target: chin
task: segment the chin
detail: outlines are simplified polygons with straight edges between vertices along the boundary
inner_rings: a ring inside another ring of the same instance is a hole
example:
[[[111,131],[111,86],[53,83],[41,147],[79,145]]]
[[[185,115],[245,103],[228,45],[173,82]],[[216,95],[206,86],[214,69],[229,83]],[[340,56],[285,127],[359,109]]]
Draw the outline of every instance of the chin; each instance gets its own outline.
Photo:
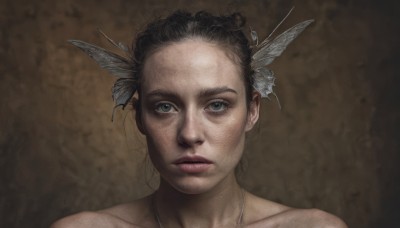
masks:
[[[231,184],[236,183],[236,178],[233,172],[226,175],[217,175],[195,176],[190,176],[192,175],[178,177],[174,176],[169,179],[164,177],[163,180],[164,184],[168,185],[175,190],[180,193],[190,195],[194,195],[206,193],[213,190],[217,190],[219,188],[225,188],[233,185]]]
[[[199,177],[185,177],[180,180],[172,181],[166,181],[169,185],[177,191],[182,193],[185,194],[192,195],[201,194],[210,191],[216,184],[212,182],[209,178]]]

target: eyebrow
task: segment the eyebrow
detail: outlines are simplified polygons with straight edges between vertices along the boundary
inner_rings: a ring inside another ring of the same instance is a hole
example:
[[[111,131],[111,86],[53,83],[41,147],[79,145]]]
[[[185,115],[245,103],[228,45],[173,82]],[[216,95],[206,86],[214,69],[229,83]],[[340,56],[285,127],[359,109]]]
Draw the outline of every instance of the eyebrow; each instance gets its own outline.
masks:
[[[224,86],[222,87],[218,87],[206,89],[204,89],[200,92],[198,96],[201,97],[207,97],[220,94],[223,93],[230,93],[239,94],[234,89]],[[172,91],[169,91],[161,89],[157,89],[152,91],[145,96],[150,97],[154,97],[152,96],[159,97],[178,97],[177,93]]]
[[[200,97],[204,97],[216,95],[218,94],[230,92],[231,93],[237,94],[237,92],[235,90],[225,86],[223,87],[219,87],[207,89],[202,90],[200,93]]]

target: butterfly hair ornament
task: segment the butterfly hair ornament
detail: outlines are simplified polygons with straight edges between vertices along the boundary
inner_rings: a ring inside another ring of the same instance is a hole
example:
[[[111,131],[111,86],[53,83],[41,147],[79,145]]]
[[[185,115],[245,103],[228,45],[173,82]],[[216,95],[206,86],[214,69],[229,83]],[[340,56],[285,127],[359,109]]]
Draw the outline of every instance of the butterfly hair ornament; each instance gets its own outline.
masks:
[[[124,56],[119,55],[95,45],[79,40],[68,40],[68,42],[81,49],[97,62],[100,66],[117,78],[112,89],[112,97],[115,103],[112,114],[112,121],[113,121],[115,109],[120,106],[124,109],[137,91],[139,80],[134,61],[130,58],[131,54],[127,47],[121,43],[117,43],[110,38],[99,29],[100,34],[104,36],[109,42],[123,52]],[[253,72],[253,86],[255,90],[259,92],[262,98],[269,98],[269,94],[273,94],[278,99],[273,90],[275,83],[275,77],[273,71],[266,67],[273,62],[275,58],[281,55],[286,48],[307,26],[311,24],[314,20],[307,20],[297,24],[282,33],[271,40],[272,35],[289,15],[293,9],[293,7],[284,18],[275,28],[266,39],[259,43],[257,32],[250,28],[250,36],[253,42],[252,48],[251,65]]]

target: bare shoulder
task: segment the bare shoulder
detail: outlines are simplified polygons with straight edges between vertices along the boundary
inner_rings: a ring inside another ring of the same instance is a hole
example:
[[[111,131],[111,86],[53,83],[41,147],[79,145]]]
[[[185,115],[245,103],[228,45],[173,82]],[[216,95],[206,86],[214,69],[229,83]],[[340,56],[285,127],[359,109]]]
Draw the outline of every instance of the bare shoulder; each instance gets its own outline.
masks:
[[[275,227],[290,228],[294,227],[299,228],[347,228],[347,225],[339,218],[333,215],[318,209],[290,209],[280,213],[264,218],[253,223],[249,224],[248,228],[260,228]]]
[[[275,227],[290,228],[294,227],[301,228],[347,228],[346,224],[339,218],[333,215],[318,209],[295,209],[249,194],[248,195],[249,203],[246,209],[248,209],[246,223],[248,228],[260,228]]]
[[[116,226],[125,227],[135,227],[111,215],[103,213],[95,212],[90,212],[87,211],[83,212],[68,216],[57,221],[49,227],[52,228],[87,228],[96,227],[100,228],[107,227],[118,227]]]
[[[154,221],[153,219],[153,215],[151,207],[151,195],[146,197],[142,198],[129,203],[122,204],[99,211],[99,212],[111,215],[129,223],[136,224],[140,227],[151,227]]]
[[[309,210],[313,210],[316,215],[315,216],[316,219],[323,222],[324,221],[326,221],[325,226],[329,228],[329,227],[336,228],[348,228],[348,227],[344,221],[338,217],[334,215],[328,213],[324,211],[316,209],[311,209]]]
[[[284,212],[278,217],[282,217],[279,220],[289,221],[292,224],[297,224],[301,225],[300,227],[313,227],[318,228],[316,227],[323,228],[347,228],[347,226],[341,219],[336,216],[321,210],[317,209],[291,209]]]
[[[145,219],[149,217],[146,203],[146,198],[144,198],[131,203],[121,204],[105,209],[94,212],[87,211],[68,216],[59,220],[52,224],[50,228],[112,228],[116,227],[123,228],[133,228],[148,227],[148,221],[153,221],[150,219]]]

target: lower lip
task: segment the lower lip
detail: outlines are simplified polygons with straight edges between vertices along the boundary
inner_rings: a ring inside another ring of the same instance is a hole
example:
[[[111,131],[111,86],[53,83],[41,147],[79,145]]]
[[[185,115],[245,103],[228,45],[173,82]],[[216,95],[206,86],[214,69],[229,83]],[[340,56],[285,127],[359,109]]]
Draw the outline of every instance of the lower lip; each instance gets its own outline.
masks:
[[[207,171],[211,165],[210,163],[179,163],[181,164],[177,164],[177,165],[182,172],[189,173],[201,173]]]

